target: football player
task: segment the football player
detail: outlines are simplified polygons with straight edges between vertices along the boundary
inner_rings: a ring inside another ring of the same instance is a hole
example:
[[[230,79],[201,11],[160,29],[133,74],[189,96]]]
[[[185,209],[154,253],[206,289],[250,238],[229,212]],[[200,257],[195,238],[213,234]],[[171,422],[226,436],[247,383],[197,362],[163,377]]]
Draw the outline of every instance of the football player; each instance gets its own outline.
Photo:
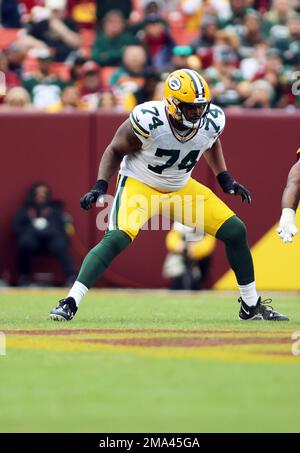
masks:
[[[300,147],[297,152],[297,162],[292,167],[289,173],[286,186],[283,193],[282,198],[281,207],[282,205],[282,214],[280,219],[279,228],[276,230],[284,243],[288,243],[293,241],[293,237],[299,232],[295,224],[295,214],[299,203],[300,197]]]
[[[227,169],[221,146],[220,135],[225,127],[225,116],[223,110],[211,103],[210,90],[205,80],[195,71],[187,69],[179,69],[170,74],[165,81],[163,100],[146,102],[135,107],[126,121],[120,126],[103,155],[100,162],[97,182],[80,200],[81,208],[88,210],[107,192],[108,185],[115,173],[119,170],[119,176],[113,205],[111,209],[108,228],[102,240],[85,257],[76,281],[66,298],[61,300],[56,308],[51,311],[50,317],[54,320],[72,320],[82,298],[104,272],[114,258],[132,242],[144,224],[153,216],[163,211],[151,202],[155,196],[162,206],[167,201],[182,200],[184,208],[190,215],[182,219],[182,213],[175,209],[169,213],[172,221],[178,221],[192,227],[191,219],[195,219],[196,227],[224,242],[229,263],[235,273],[240,292],[239,320],[288,320],[287,316],[282,315],[263,303],[256,290],[252,257],[247,241],[245,225],[226,204],[208,188],[191,177],[192,170],[203,155],[225,193],[238,196],[244,201],[251,202],[250,192],[230,175]],[[196,215],[198,199],[204,200],[204,218]],[[133,222],[129,220],[137,209],[139,214]]]

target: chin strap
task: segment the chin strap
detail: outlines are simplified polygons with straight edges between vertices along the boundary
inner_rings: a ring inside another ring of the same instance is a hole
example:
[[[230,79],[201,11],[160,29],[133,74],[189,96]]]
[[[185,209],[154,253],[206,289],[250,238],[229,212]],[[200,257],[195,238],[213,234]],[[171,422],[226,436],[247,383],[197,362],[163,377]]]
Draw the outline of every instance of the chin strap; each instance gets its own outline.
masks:
[[[200,124],[201,118],[196,122],[194,123],[187,120],[184,116],[183,114],[183,119],[182,124],[187,127],[193,129],[194,129],[198,128]]]
[[[190,121],[187,120],[183,112],[181,111],[180,106],[177,106],[176,108],[177,114],[181,116],[181,120],[180,118],[179,121],[182,121],[183,125],[190,128],[194,129],[203,126],[204,122],[209,111],[210,106],[210,102],[208,102],[207,105],[206,109],[202,116],[200,117],[198,121],[194,123]]]

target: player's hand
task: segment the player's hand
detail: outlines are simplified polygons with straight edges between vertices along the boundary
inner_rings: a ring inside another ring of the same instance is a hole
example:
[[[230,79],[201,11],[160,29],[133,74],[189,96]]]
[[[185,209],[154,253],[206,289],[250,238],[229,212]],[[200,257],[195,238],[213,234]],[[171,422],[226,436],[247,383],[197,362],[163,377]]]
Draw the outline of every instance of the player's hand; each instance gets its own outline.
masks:
[[[93,205],[98,199],[98,198],[103,196],[107,193],[108,184],[106,181],[102,180],[98,180],[92,189],[83,196],[80,200],[80,204],[81,208],[87,210],[91,209]]]
[[[288,208],[284,208],[280,219],[279,228],[276,229],[277,233],[284,243],[289,243],[293,241],[293,237],[298,233],[298,230],[295,224],[295,211],[292,209]]]
[[[251,195],[249,190],[237,181],[234,181],[231,188],[228,193],[236,195],[240,195],[243,203],[246,201],[247,201],[249,205],[251,202]]]
[[[96,203],[97,200],[101,194],[99,191],[95,190],[92,190],[88,192],[80,199],[80,204],[81,208],[87,210],[91,209],[93,204]]]
[[[241,184],[232,178],[226,170],[218,175],[217,174],[217,179],[224,192],[233,195],[237,195],[241,196],[242,202],[243,202],[247,201],[249,205],[251,202],[251,195],[249,190]]]

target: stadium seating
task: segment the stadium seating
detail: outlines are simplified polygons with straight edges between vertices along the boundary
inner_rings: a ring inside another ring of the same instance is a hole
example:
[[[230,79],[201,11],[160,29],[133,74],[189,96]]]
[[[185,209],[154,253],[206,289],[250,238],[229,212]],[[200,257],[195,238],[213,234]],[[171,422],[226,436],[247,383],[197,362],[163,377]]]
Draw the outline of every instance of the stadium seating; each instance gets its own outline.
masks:
[[[20,29],[14,29],[0,28],[0,49],[4,49],[8,47],[14,42],[17,40]]]

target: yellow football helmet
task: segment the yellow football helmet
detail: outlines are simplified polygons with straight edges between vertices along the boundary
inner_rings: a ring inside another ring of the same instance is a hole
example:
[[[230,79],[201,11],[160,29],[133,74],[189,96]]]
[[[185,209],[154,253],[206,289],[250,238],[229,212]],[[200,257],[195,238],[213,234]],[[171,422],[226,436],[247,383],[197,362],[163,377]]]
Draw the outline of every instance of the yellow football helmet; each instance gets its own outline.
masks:
[[[165,82],[163,96],[168,114],[177,121],[182,123],[185,127],[194,128],[199,127],[200,123],[204,121],[205,117],[208,113],[211,100],[210,90],[207,83],[203,77],[199,75],[196,71],[188,69],[181,69],[173,72],[168,76]],[[200,117],[194,121],[186,117],[183,106],[190,106],[203,106],[202,112]]]

